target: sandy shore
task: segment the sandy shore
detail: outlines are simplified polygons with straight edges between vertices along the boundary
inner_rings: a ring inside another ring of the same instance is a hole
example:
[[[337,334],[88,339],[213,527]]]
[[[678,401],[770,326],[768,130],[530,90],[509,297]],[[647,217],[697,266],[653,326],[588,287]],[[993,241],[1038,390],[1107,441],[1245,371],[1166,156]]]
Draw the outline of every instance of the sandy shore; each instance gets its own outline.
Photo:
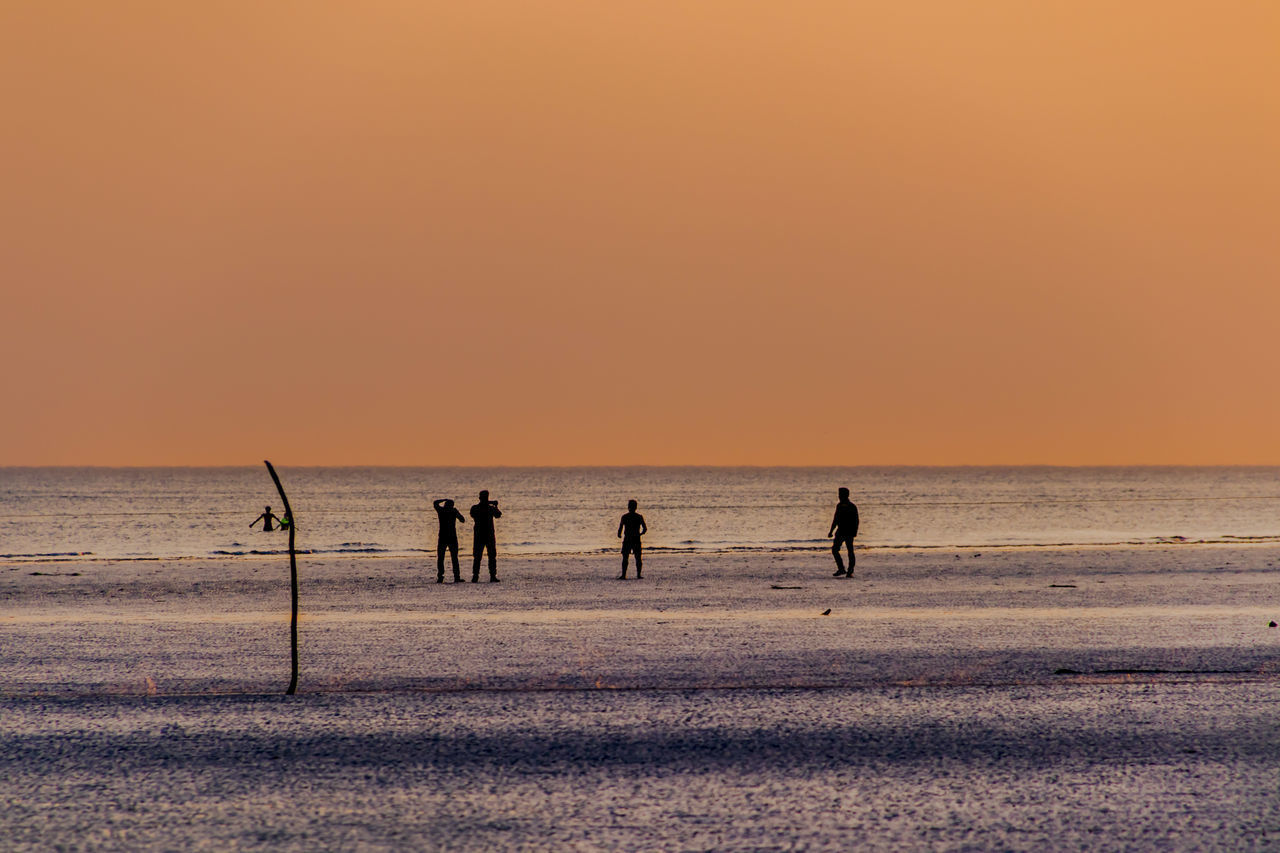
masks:
[[[1280,551],[1273,547],[865,552],[854,581],[832,579],[826,554],[651,555],[644,581],[619,582],[613,556],[504,559],[500,584],[434,584],[434,567],[401,559],[302,560],[302,695],[279,697],[288,678],[287,563],[280,558],[141,562],[27,563],[0,566],[0,800],[0,834],[16,848],[333,848],[758,849],[1123,847],[1265,849],[1280,846],[1280,736],[1280,628]]]

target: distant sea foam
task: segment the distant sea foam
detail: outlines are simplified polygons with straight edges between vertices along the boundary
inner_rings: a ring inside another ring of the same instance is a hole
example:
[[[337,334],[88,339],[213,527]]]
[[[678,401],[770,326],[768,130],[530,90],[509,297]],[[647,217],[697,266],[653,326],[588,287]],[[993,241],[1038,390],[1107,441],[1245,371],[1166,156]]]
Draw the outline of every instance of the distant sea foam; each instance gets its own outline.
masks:
[[[281,464],[279,469],[298,518],[298,548],[313,554],[406,556],[435,551],[436,519],[429,502],[436,497],[452,497],[464,514],[482,487],[500,501],[499,549],[509,553],[592,553],[617,548],[616,526],[629,498],[637,499],[651,529],[645,543],[652,550],[697,551],[810,550],[824,548],[838,486],[850,486],[863,518],[860,544],[873,548],[936,548],[1280,542],[1280,468],[1212,467],[1187,468],[919,467],[815,468],[293,468]],[[260,468],[0,468],[0,559],[10,561],[240,557],[284,553],[285,534],[250,531],[248,525],[266,505],[282,510],[269,476]],[[469,523],[458,525],[462,550],[469,551]]]

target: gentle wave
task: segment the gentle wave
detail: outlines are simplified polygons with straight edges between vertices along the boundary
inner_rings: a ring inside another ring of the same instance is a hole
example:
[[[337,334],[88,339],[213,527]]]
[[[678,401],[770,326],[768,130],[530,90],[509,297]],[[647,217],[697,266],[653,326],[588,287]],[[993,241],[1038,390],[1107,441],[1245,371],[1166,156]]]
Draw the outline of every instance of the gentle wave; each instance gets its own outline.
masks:
[[[368,546],[364,547],[339,547],[323,549],[295,549],[295,553],[300,555],[391,554],[426,553],[427,549],[410,548],[406,549],[398,549],[387,547]],[[240,550],[219,549],[209,552],[209,556],[264,556],[285,555],[289,553],[288,549],[248,549]]]
[[[92,552],[84,551],[86,552],[63,552],[41,553],[26,553],[0,554],[0,559],[50,558],[71,558],[88,557],[93,556]]]

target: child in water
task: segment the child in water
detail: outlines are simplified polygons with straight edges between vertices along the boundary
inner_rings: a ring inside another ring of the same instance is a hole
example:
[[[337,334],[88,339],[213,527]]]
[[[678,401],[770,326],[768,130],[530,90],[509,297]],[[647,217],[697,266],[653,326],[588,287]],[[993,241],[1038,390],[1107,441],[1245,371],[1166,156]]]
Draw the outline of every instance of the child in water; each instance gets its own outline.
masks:
[[[281,529],[287,529],[288,525],[287,521],[279,518],[273,514],[270,506],[266,506],[264,512],[256,518],[249,526],[252,529],[259,521],[263,521],[263,532],[271,532],[275,529],[272,523],[274,521],[279,524]]]

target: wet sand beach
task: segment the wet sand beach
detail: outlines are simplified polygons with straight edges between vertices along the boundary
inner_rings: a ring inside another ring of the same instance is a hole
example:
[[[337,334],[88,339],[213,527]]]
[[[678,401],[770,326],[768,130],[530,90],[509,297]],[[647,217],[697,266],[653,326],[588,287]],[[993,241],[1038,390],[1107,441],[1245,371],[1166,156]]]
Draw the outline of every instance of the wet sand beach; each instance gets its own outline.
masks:
[[[281,697],[288,680],[288,569],[284,558],[36,562],[0,565],[0,770],[0,833],[14,849],[411,849],[791,849],[908,848],[1269,849],[1280,846],[1280,632],[1278,547],[866,550],[853,580],[832,579],[829,554],[820,553],[650,554],[643,581],[618,581],[615,556],[514,557],[500,561],[501,584],[434,584],[434,566],[401,558],[302,558],[301,693]]]

